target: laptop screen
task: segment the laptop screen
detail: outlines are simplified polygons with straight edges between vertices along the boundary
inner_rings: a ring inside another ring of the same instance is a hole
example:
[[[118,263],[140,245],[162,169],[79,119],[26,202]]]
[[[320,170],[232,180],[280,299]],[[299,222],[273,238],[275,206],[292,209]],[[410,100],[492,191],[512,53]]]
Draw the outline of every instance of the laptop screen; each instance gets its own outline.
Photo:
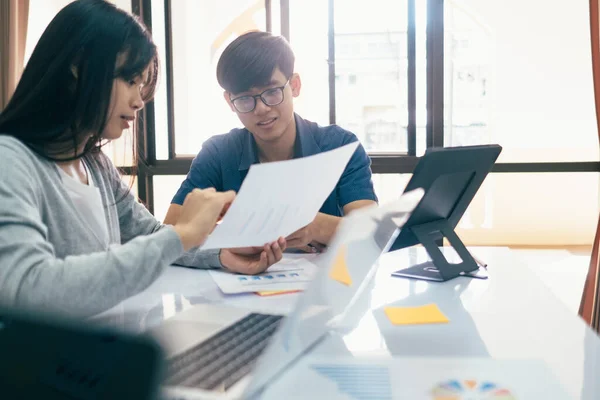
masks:
[[[319,268],[319,272],[299,300],[295,308],[283,322],[254,368],[253,377],[246,393],[250,397],[275,378],[277,374],[319,340],[327,331],[351,322],[353,304],[369,285],[377,269],[379,257],[387,251],[398,235],[401,228],[423,196],[422,189],[416,189],[401,196],[398,200],[381,207],[374,206],[354,211],[342,219],[334,237],[326,252],[315,261]]]

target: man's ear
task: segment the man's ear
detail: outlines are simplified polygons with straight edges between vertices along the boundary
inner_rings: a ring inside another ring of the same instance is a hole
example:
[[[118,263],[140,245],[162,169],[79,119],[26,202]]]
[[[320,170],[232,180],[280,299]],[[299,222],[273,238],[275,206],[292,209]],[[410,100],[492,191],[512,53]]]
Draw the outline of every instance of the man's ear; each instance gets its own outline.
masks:
[[[230,95],[229,92],[225,91],[223,92],[223,96],[229,106],[234,113],[236,111],[234,106],[230,99]]]
[[[293,73],[290,79],[290,86],[292,90],[292,93],[293,97],[298,97],[300,94],[301,86],[302,86],[300,77],[298,73]]]

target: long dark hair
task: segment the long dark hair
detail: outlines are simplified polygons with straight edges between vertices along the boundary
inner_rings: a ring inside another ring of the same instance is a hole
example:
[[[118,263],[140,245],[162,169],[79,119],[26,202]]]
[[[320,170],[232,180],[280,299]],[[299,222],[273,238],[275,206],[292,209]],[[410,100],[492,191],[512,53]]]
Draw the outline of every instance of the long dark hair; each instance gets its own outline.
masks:
[[[102,144],[101,136],[107,121],[113,84],[115,78],[131,80],[139,76],[149,67],[148,78],[143,89],[143,98],[146,103],[153,98],[158,76],[158,65],[157,50],[149,32],[137,18],[104,0],[76,0],[65,7],[57,14],[45,30],[35,48],[10,101],[0,115],[0,133],[14,136],[42,156],[53,161],[65,161],[77,159],[91,152],[98,151]],[[82,153],[77,151],[85,135],[91,135]],[[117,57],[121,61],[116,69]]]

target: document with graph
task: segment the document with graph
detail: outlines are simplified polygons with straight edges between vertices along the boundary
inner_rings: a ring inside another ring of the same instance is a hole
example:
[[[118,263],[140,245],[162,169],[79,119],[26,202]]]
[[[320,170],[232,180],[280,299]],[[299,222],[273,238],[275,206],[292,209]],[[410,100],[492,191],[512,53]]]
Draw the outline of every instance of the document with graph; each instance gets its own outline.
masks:
[[[313,261],[317,258],[317,254],[284,254],[283,259],[269,268],[265,273],[254,275],[241,275],[219,270],[210,270],[209,273],[222,292],[226,294],[232,294],[252,292],[271,291],[290,291],[303,290],[314,277],[316,272],[316,266]]]
[[[298,363],[279,379],[273,382],[261,398],[266,399],[284,399],[325,398],[330,400],[367,399],[389,400],[396,399],[425,400],[517,400],[529,399],[564,400],[575,398],[558,381],[548,366],[542,360],[522,359],[445,358],[390,358],[334,356],[330,355],[310,355],[301,359]]]
[[[335,188],[347,164],[358,146],[358,142],[354,142],[333,150],[311,156],[284,161],[252,165],[234,201],[221,222],[211,234],[203,245],[202,249],[229,248],[259,246],[275,241],[280,237],[285,237],[312,222],[325,201]]]

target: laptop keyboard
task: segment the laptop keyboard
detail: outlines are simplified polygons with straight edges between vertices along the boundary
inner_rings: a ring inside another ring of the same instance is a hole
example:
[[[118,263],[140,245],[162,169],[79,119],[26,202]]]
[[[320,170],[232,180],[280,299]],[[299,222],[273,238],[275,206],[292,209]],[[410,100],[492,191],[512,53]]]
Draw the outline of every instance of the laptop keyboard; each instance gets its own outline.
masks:
[[[180,386],[196,388],[207,390],[227,390],[248,373],[267,345],[269,339],[276,330],[283,316],[253,313],[183,353],[176,355],[168,360],[166,386]]]

